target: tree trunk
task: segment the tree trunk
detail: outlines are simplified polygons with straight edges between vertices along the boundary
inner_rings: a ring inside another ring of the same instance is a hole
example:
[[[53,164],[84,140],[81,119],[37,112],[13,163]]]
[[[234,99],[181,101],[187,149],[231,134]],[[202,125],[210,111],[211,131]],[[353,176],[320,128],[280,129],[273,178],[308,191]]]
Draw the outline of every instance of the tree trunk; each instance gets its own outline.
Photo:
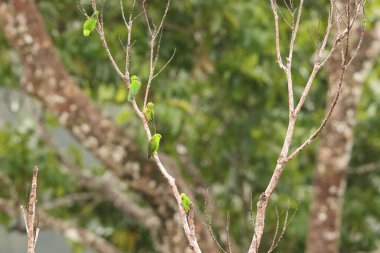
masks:
[[[130,188],[142,196],[151,207],[156,216],[162,221],[158,231],[152,231],[159,243],[158,247],[161,252],[181,253],[190,251],[185,235],[177,217],[178,210],[170,189],[153,162],[147,159],[146,154],[138,149],[133,138],[129,137],[107,117],[90,100],[75,84],[59,60],[46,29],[42,16],[32,0],[16,0],[10,1],[0,0],[0,25],[10,45],[18,55],[23,68],[22,87],[27,93],[37,98],[52,112],[58,117],[60,123],[69,131],[112,172],[127,183]],[[204,252],[220,252],[200,219],[202,213],[196,208],[196,234],[201,238],[200,245]],[[162,155],[162,160],[171,169],[170,173],[175,176],[178,187],[192,196],[191,191],[181,178],[180,174],[175,169],[176,165],[172,160]]]
[[[356,110],[359,102],[363,85],[365,78],[371,69],[372,65],[380,50],[380,23],[373,30],[364,34],[363,43],[359,51],[357,56],[347,70],[344,78],[342,92],[340,98],[332,115],[323,132],[317,156],[317,163],[314,177],[313,188],[313,197],[311,205],[308,236],[307,241],[307,253],[339,253],[339,247],[342,207],[346,186],[346,176],[351,155],[351,151],[353,142],[353,130],[355,123]],[[331,59],[327,67],[331,91],[336,90],[336,85],[340,77],[340,51],[337,51]],[[361,29],[355,26],[351,33],[350,45],[355,47],[360,39]],[[328,97],[327,106],[329,107],[332,98]]]

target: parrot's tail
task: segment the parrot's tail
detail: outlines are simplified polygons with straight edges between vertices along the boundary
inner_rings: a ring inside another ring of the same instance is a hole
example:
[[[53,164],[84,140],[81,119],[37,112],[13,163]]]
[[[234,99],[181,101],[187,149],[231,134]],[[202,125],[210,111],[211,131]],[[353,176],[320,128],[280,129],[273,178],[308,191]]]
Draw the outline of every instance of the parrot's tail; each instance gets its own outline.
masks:
[[[131,102],[132,102],[133,99],[133,95],[132,94],[128,94],[128,101]]]

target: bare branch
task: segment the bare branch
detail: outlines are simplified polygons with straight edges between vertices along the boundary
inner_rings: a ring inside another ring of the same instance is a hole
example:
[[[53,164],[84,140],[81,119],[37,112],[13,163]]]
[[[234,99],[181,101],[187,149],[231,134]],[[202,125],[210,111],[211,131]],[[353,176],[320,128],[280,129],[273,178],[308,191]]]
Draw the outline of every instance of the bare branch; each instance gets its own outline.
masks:
[[[190,237],[193,239],[191,240],[192,242],[196,241],[195,227],[194,222],[194,207],[192,203],[190,203],[190,207],[188,219],[189,226],[190,232]],[[195,247],[195,245],[190,244],[190,247],[193,251]]]
[[[308,27],[308,33],[309,37],[314,44],[315,44],[316,48],[319,48],[320,44],[318,40],[314,39],[313,36],[310,31]]]
[[[175,178],[170,175],[160,160],[159,156],[156,152],[153,157],[161,173],[165,178],[171,188],[172,192],[177,203],[178,209],[180,213],[182,225],[186,236],[189,242],[189,245],[192,245],[194,253],[200,253],[201,251],[198,244],[197,240],[191,236],[190,229],[186,215],[186,214],[182,207],[180,195],[176,184],[175,183]],[[140,118],[143,124],[144,129],[146,133],[148,140],[152,139],[152,135],[150,131],[148,123],[145,119],[144,115],[140,109],[139,109],[137,104],[135,100],[133,100],[132,105],[136,113]]]
[[[278,238],[273,245],[273,242],[270,249],[268,252],[269,253],[273,252],[277,247],[278,247],[279,243],[285,234],[287,228],[293,219],[298,209],[299,204],[297,207],[294,211],[292,215],[289,220],[289,200],[287,203],[287,207],[285,212],[285,216],[283,224],[281,233]],[[279,217],[277,209],[276,210],[277,215],[278,221],[280,217]],[[277,231],[278,227],[276,227],[276,233],[277,235]],[[277,222],[277,226],[279,225]]]
[[[153,79],[159,75],[168,65],[172,60],[174,58],[176,51],[176,49],[174,49],[172,56],[170,58],[160,70],[154,75],[152,79]]]
[[[352,57],[348,62],[349,46],[349,35],[350,29],[354,20],[350,21],[347,22],[349,26],[344,32],[346,40],[346,45],[342,48],[341,52],[342,56],[342,61],[340,78],[339,78],[337,91],[333,97],[331,104],[325,116],[317,130],[309,136],[307,140],[292,153],[287,157],[286,161],[290,161],[292,159],[300,152],[305,148],[318,136],[329,120],[334,109],[340,96],[344,80],[344,76],[349,63],[351,63]],[[357,46],[355,50],[355,54],[361,44],[363,36],[364,36],[364,32],[362,32]],[[355,13],[355,18],[357,17],[357,13]]]
[[[230,233],[229,229],[230,225],[230,215],[228,210],[227,215],[227,219],[226,230],[227,240],[228,252],[231,253],[230,237]]]
[[[35,234],[35,238],[33,247],[34,247],[35,249],[36,245],[38,238],[40,229],[37,227],[36,230]]]
[[[28,228],[27,232],[28,236],[28,253],[34,253],[35,245],[35,233],[34,229],[36,212],[37,192],[37,185],[38,167],[34,165],[33,173],[31,190],[29,198],[28,209]]]
[[[157,45],[155,54],[154,58],[153,67],[153,72],[157,64],[160,53],[160,49],[162,36],[162,32],[161,31],[160,35]],[[151,79],[153,80],[154,74]],[[146,105],[147,104],[144,104],[144,108]]]
[[[366,18],[365,9],[364,6],[362,10],[363,22],[360,36],[359,41],[354,51],[351,56],[351,58],[347,64],[347,66],[349,66],[353,60],[354,59],[355,59],[359,49],[361,47],[364,36],[366,25]]]
[[[101,9],[99,18],[98,19],[96,30],[98,33],[101,40],[103,46],[106,51],[106,53],[113,67],[117,73],[124,81],[126,80],[125,76],[120,70],[109,48],[107,41],[105,37],[103,21],[103,12]],[[95,0],[91,0],[91,4],[94,11],[98,10],[97,9],[96,2]]]
[[[145,92],[143,108],[145,108],[148,100],[148,96],[151,84],[152,81],[155,75],[154,74],[155,68],[159,54],[161,37],[162,35],[163,24],[167,15],[171,1],[172,0],[167,0],[167,2],[165,10],[159,25],[158,27],[154,26],[154,29],[152,30],[149,20],[146,8],[146,1],[144,0],[142,6],[143,4],[143,10],[148,28],[151,37],[150,42],[149,72],[149,75],[146,87],[146,91]],[[159,33],[161,35],[157,44],[156,53],[155,51],[156,39]]]
[[[293,117],[294,105],[293,85],[292,78],[292,71],[291,73],[292,65],[292,60],[295,40],[298,32],[301,15],[302,14],[303,0],[301,0],[299,5],[296,22],[294,24],[294,18],[292,18],[293,22],[292,27],[292,34],[289,49],[289,53],[287,59],[287,64],[285,72],[286,72],[288,86],[289,112],[289,117]],[[294,14],[291,15],[294,16]]]
[[[330,5],[329,15],[328,19],[328,23],[325,35],[320,47],[318,50],[314,63],[314,65],[311,73],[305,87],[303,92],[297,105],[294,113],[297,115],[300,111],[306,99],[316,75],[321,67],[320,60],[323,52],[327,43],[332,26],[333,8],[331,2],[334,0],[331,0]]]
[[[294,17],[295,9],[293,4],[293,0],[289,0],[289,5],[286,0],[282,1],[284,2],[288,10],[291,14],[293,18],[292,22],[293,21],[294,23]]]
[[[164,22],[168,12],[171,1],[172,0],[168,0],[166,6],[165,10],[163,15],[159,26],[156,30],[156,35],[154,36],[157,36],[158,32],[159,34],[161,30],[162,30]]]
[[[125,25],[128,31],[129,30],[130,30],[129,22],[127,22],[126,18],[124,13],[123,0],[120,0],[120,7],[122,15],[123,20]],[[134,8],[131,8],[131,12],[132,14],[132,9]]]
[[[89,18],[89,16],[86,11],[84,7],[83,6],[83,5],[80,0],[76,0],[76,4],[78,9],[82,14],[83,15],[87,18]]]
[[[325,64],[337,47],[347,35],[349,31],[352,27],[354,23],[358,18],[359,14],[363,14],[363,28],[365,31],[365,26],[366,22],[365,17],[365,8],[364,10],[365,1],[359,1],[355,11],[354,16],[349,23],[345,22],[343,18],[343,13],[340,13],[337,9],[337,15],[334,22],[332,24],[330,30],[336,25],[338,30],[338,32],[333,44],[327,55],[325,59],[321,60],[320,66],[324,66]],[[347,24],[346,28],[342,31],[339,21],[343,22]],[[334,0],[332,2],[335,4]],[[358,43],[361,45],[361,42]]]
[[[271,253],[275,248],[277,236],[279,229],[280,218],[279,215],[277,207],[275,208],[276,214],[276,226],[275,231],[272,242],[270,249],[266,252],[268,253]]]
[[[137,0],[133,0],[132,5],[130,9],[129,19],[127,23],[126,18],[124,12],[124,8],[121,0],[120,2],[120,6],[122,14],[123,20],[126,26],[128,31],[127,34],[127,46],[126,48],[122,45],[125,52],[125,68],[124,72],[126,84],[129,89],[130,81],[129,69],[130,57],[130,51],[132,47],[131,40],[132,36],[132,32],[133,20],[134,20],[133,16],[133,12],[136,1]]]
[[[278,22],[277,5],[276,0],[270,0],[272,11],[274,16],[275,24],[275,29],[276,43],[276,47],[277,61],[281,69],[286,70],[286,68],[282,61],[281,55],[280,44],[279,24]]]
[[[154,32],[151,27],[148,15],[146,8],[146,0],[143,0],[142,5],[143,11],[147,25],[149,33],[150,33],[151,38],[155,37],[154,36]]]
[[[292,25],[292,34],[289,49],[289,54],[287,60],[287,69],[290,71],[292,64],[292,58],[294,49],[294,45],[297,34],[298,33],[299,25],[301,17],[303,5],[303,0],[301,0],[299,4],[298,12],[296,21],[294,25]]]
[[[285,22],[289,27],[290,28],[292,29],[292,26],[286,18],[284,14],[283,13],[279,7],[278,10],[278,11],[282,17]],[[293,14],[292,12],[291,14]],[[293,18],[293,15],[292,16]]]
[[[24,220],[26,230],[27,234],[29,230],[28,224],[27,217],[26,213],[25,208],[22,204],[20,207],[22,215],[22,216]]]
[[[257,205],[257,210],[255,224],[255,231],[248,253],[257,253],[258,251],[264,228],[265,215],[265,211],[269,200],[272,195],[286,164],[315,139],[326,124],[330,117],[338,100],[343,84],[343,78],[347,67],[348,45],[350,35],[350,31],[354,22],[357,18],[359,14],[358,11],[362,7],[357,7],[352,19],[350,17],[350,11],[347,12],[347,25],[343,31],[339,28],[339,21],[335,21],[338,26],[338,35],[335,41],[334,45],[340,43],[344,37],[347,41],[345,47],[342,47],[342,62],[340,79],[338,82],[338,89],[336,94],[333,99],[330,107],[325,118],[316,132],[309,137],[307,141],[298,148],[292,154],[288,155],[297,117],[309,93],[312,84],[316,75],[321,67],[321,60],[322,54],[326,46],[331,30],[334,25],[333,16],[334,11],[333,6],[333,0],[330,0],[330,6],[328,23],[325,35],[320,47],[317,52],[314,63],[313,69],[298,103],[294,111],[291,110],[291,101],[289,101],[289,118],[288,127],[283,146],[280,153],[278,160],[270,181],[265,191],[261,195]],[[288,93],[292,92],[291,88],[292,81],[289,63],[292,57],[288,57],[288,62],[287,67],[283,68],[288,80]],[[277,14],[276,10],[277,6],[275,1],[271,0],[271,4],[276,26],[278,28]],[[276,38],[277,58],[279,62],[281,59],[279,47],[279,38],[278,31],[276,28]],[[300,12],[298,12],[297,21],[300,16]],[[292,94],[288,94],[290,99]]]
[[[215,236],[215,235],[212,228],[212,222],[210,217],[208,221],[207,219],[205,224],[209,230],[211,236],[213,240],[218,247],[223,253],[227,253],[219,243]]]

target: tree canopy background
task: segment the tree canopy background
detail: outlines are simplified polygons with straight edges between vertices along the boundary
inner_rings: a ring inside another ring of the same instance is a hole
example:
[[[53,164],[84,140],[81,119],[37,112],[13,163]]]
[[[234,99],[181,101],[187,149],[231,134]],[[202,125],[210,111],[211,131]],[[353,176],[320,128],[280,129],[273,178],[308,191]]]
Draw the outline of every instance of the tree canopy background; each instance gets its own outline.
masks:
[[[250,241],[252,232],[249,213],[260,194],[264,190],[271,175],[285,135],[288,114],[286,84],[286,79],[276,63],[273,18],[270,6],[266,1],[202,0],[173,1],[166,21],[161,43],[159,66],[163,66],[170,58],[175,48],[177,52],[169,65],[154,81],[151,95],[156,105],[156,127],[163,136],[161,150],[180,162],[184,177],[190,184],[194,177],[187,165],[181,162],[181,155],[190,158],[201,177],[214,195],[218,206],[225,215],[229,210],[231,217],[231,232],[237,243],[246,248]],[[17,92],[22,71],[15,56],[0,33],[0,93],[3,97],[0,110],[0,170],[7,175],[17,187],[19,193],[26,194],[32,166],[36,164],[41,168],[40,179],[41,201],[81,191],[72,176],[61,170],[53,149],[38,137],[36,118],[28,104],[39,111],[38,106]],[[97,36],[93,34],[88,39],[82,36],[83,18],[72,0],[54,1],[38,0],[38,7],[43,14],[51,37],[64,65],[80,86],[100,106],[106,110],[127,133],[136,136],[140,149],[145,150],[147,143],[140,123],[126,99],[127,90],[114,71]],[[343,218],[341,252],[369,251],[379,248],[380,240],[380,169],[367,173],[358,173],[358,168],[366,164],[379,163],[380,143],[380,67],[378,59],[371,73],[367,78],[358,112]],[[315,164],[315,151],[318,146],[316,141],[288,165],[270,204],[262,248],[270,248],[276,223],[276,207],[282,214],[288,207],[298,210],[284,237],[293,239],[281,241],[278,252],[303,252],[307,227],[312,175]],[[149,232],[114,208],[99,202],[91,202],[81,206],[71,206],[55,211],[55,215],[65,218],[74,217],[82,227],[92,228],[97,225],[111,229],[112,233],[103,231],[107,239],[128,252],[143,252],[150,247]],[[315,41],[322,34],[327,11],[324,1],[307,1],[294,54],[295,84],[295,96],[299,97],[306,79],[311,71]],[[318,76],[297,124],[293,146],[297,146],[317,127],[324,114],[328,87],[326,74],[323,70]],[[70,139],[51,114],[45,112],[43,116],[54,136],[63,142],[61,147],[79,167],[85,167],[100,175],[106,170],[77,143]],[[122,20],[118,0],[105,3],[104,19],[109,45],[118,63],[124,60],[119,40],[125,40],[127,31]],[[132,36],[134,40],[131,68],[131,73],[138,75],[144,83],[148,75],[148,42],[144,22],[142,18],[136,21]],[[380,3],[370,2],[367,7],[368,29],[379,21]],[[149,11],[153,18],[159,18],[162,13],[162,1],[151,1]],[[283,45],[285,52],[290,34],[286,32],[287,24],[281,21]],[[12,220],[0,213],[1,224],[10,225]],[[7,193],[8,189],[1,187],[0,196]],[[198,204],[203,206],[204,200],[199,199]]]

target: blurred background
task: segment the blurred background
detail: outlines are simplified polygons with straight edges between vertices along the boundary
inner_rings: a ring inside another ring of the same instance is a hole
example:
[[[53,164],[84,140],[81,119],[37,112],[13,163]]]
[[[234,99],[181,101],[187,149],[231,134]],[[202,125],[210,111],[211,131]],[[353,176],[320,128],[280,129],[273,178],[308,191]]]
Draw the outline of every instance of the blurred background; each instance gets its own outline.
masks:
[[[72,0],[53,1],[38,0],[13,9],[12,5],[1,1],[0,67],[0,253],[23,252],[26,247],[26,236],[23,231],[23,222],[17,206],[27,202],[33,165],[39,166],[38,206],[42,231],[37,244],[37,252],[183,252],[184,248],[177,249],[173,234],[183,238],[183,228],[170,222],[178,220],[166,183],[146,157],[147,140],[141,123],[126,99],[128,91],[112,67],[97,35],[93,33],[87,38],[82,35],[82,25],[85,19]],[[156,129],[163,135],[160,150],[183,191],[190,192],[199,209],[198,226],[205,234],[205,195],[212,216],[216,237],[226,246],[225,226],[227,211],[230,216],[230,230],[234,252],[246,252],[253,234],[251,213],[270,179],[283,143],[288,121],[288,97],[285,76],[276,63],[274,23],[269,1],[202,0],[184,0],[172,2],[165,24],[161,42],[158,69],[165,65],[176,49],[175,57],[153,82],[150,98],[156,105]],[[345,81],[347,88],[336,113],[343,130],[336,125],[327,128],[318,139],[287,165],[267,210],[266,226],[261,248],[263,252],[270,248],[276,228],[278,210],[281,230],[288,209],[289,217],[296,211],[276,252],[380,252],[380,64],[379,60],[380,28],[380,2],[371,0],[366,7],[366,31],[362,48]],[[293,73],[295,98],[299,98],[312,69],[317,41],[323,37],[328,11],[328,1],[306,1],[294,53]],[[318,74],[298,120],[291,149],[298,147],[319,126],[334,88],[334,77],[340,68],[333,60]],[[138,75],[144,85],[149,74],[149,40],[143,14],[135,19],[132,35],[133,46],[129,73]],[[111,51],[123,70],[124,52],[119,40],[126,42],[127,31],[121,15],[119,1],[107,1],[104,6],[105,31]],[[17,36],[28,42],[27,35],[31,35],[32,45],[45,33],[51,38],[51,45],[40,44],[53,48],[58,60],[49,61],[50,54],[33,55],[33,48],[17,43]],[[69,236],[74,229],[102,238],[116,251],[103,251],[79,236]],[[42,16],[45,24],[26,22],[27,30],[15,29],[16,35],[7,30],[7,22],[16,26],[23,22],[22,15]],[[153,22],[158,23],[165,7],[163,1],[148,1],[148,10]],[[332,248],[320,251],[313,249],[313,233],[332,242]],[[284,56],[287,51],[290,34],[288,25],[280,18],[281,40]],[[53,103],[54,93],[70,102],[68,109]],[[40,77],[35,73],[40,63],[42,69],[50,67],[59,69]],[[330,201],[337,207],[318,215],[317,209]],[[279,7],[285,18],[290,19],[286,6],[279,0]],[[56,83],[65,82],[62,86],[52,86],[49,78],[56,73]],[[158,187],[154,194],[145,189],[154,177],[153,188]],[[104,114],[112,119],[107,128],[102,125]],[[315,194],[315,189],[325,189],[327,195],[323,196]],[[218,252],[210,242],[204,242],[211,252]],[[324,235],[324,224],[332,234],[332,239]],[[34,61],[28,63],[27,50],[31,50]],[[137,1],[135,15],[141,12],[141,2]],[[130,1],[125,1],[125,11],[129,14]],[[136,100],[140,106],[144,98],[140,93]],[[101,149],[112,145],[105,156]],[[9,12],[17,23],[7,20]],[[28,90],[28,80],[35,86]],[[90,5],[84,5],[91,14]],[[117,159],[120,150],[122,158]]]

